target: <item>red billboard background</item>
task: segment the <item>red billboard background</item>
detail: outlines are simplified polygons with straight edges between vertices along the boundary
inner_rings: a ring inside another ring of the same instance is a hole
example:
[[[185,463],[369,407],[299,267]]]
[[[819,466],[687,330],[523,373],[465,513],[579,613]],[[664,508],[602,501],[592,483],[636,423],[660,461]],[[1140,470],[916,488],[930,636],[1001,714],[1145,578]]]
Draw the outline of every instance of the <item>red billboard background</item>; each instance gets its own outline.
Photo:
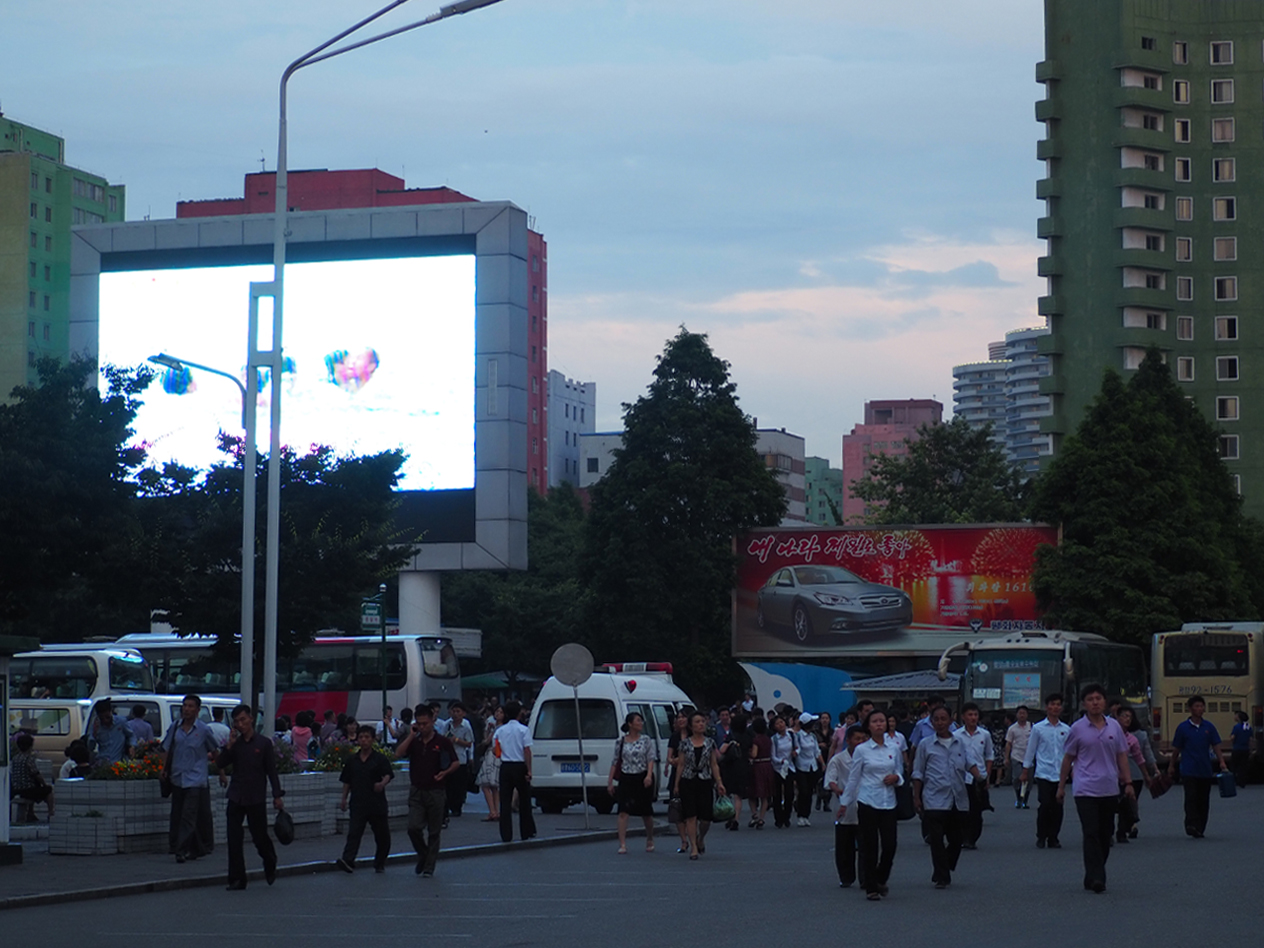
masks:
[[[999,524],[991,525],[940,525],[913,527],[815,528],[778,528],[758,530],[737,537],[738,582],[735,594],[733,648],[735,656],[758,656],[804,649],[786,637],[759,628],[756,618],[758,589],[780,568],[807,564],[840,566],[871,582],[896,587],[910,595],[913,607],[913,626],[1009,631],[1042,627],[1031,583],[1037,546],[1058,544],[1057,528],[1045,525]],[[830,643],[817,641],[808,651],[830,650]],[[837,647],[847,645],[847,634],[834,635]]]

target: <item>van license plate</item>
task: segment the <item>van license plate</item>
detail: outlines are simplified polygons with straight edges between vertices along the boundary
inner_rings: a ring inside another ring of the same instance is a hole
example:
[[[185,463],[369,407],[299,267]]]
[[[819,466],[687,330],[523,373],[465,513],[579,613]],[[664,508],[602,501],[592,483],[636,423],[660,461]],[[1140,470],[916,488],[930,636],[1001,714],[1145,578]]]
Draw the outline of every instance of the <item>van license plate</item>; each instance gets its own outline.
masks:
[[[560,764],[560,773],[580,773],[580,762],[564,762]],[[583,767],[583,773],[591,773],[591,766],[589,762],[584,762]]]

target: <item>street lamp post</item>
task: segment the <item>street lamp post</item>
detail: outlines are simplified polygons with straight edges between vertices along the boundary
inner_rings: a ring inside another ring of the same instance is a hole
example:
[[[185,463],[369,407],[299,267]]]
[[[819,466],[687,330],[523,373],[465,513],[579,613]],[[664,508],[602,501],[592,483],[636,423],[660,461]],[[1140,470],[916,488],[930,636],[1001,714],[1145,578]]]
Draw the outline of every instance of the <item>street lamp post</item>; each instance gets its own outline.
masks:
[[[148,361],[175,370],[190,367],[229,379],[239,388],[242,399],[242,425],[244,430],[245,454],[243,469],[243,517],[241,563],[240,674],[241,701],[253,707],[256,700],[253,678],[254,561],[255,555],[256,487],[257,452],[256,448],[254,399],[250,398],[246,386],[235,376],[229,373],[164,353],[149,357]]]
[[[268,464],[267,525],[263,686],[264,696],[262,712],[265,727],[270,727],[275,715],[279,540],[279,474],[282,358],[282,334],[288,203],[287,182],[287,87],[289,79],[300,69],[418,28],[500,2],[496,0],[461,0],[441,7],[439,11],[419,21],[332,49],[336,44],[410,0],[394,0],[389,4],[296,59],[284,71],[280,80],[278,142],[274,236],[274,276],[271,283],[251,283],[251,312],[247,378],[252,378],[252,372],[266,363],[271,369],[270,388],[271,434]],[[258,298],[272,297],[272,330],[269,350],[258,348]],[[254,414],[252,399],[248,417]],[[253,521],[251,527],[253,548]]]

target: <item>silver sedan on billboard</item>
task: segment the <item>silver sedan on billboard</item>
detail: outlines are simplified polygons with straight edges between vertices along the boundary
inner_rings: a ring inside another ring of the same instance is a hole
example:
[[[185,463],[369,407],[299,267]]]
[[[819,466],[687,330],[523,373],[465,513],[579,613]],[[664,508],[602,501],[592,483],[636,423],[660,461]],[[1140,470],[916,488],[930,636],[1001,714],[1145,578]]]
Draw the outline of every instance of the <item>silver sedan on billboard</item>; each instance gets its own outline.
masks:
[[[758,593],[757,621],[761,629],[788,628],[798,642],[805,643],[817,636],[857,632],[890,631],[909,625],[913,619],[911,598],[898,588],[869,582],[841,567],[804,565],[782,568],[773,573]]]

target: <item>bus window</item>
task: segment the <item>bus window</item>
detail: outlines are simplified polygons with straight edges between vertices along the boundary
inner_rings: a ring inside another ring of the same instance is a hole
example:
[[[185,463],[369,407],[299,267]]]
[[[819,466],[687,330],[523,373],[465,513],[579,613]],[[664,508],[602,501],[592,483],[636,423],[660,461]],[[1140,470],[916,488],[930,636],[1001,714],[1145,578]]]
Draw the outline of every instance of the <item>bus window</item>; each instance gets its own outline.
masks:
[[[1131,647],[1093,643],[1072,644],[1072,656],[1075,667],[1076,681],[1078,688],[1090,683],[1100,684],[1111,697],[1118,697],[1132,704],[1145,703],[1147,696],[1147,681],[1143,658],[1139,651]]]
[[[372,691],[381,690],[382,686],[381,664],[382,658],[382,646],[360,646],[355,649],[355,672],[354,685],[357,690]],[[406,682],[403,645],[397,643],[388,643],[386,650],[386,688],[393,691],[404,689]]]
[[[576,740],[578,735],[575,718],[576,707],[573,698],[545,701],[537,718],[534,734],[535,740]],[[619,736],[619,724],[613,702],[601,699],[581,699],[578,704],[582,721],[584,740],[615,739]]]
[[[231,691],[240,683],[237,671],[238,659],[218,655],[212,647],[191,649],[171,649],[163,653],[164,667],[159,671],[163,691],[174,694],[220,692]]]
[[[354,654],[351,645],[312,645],[304,648],[293,662],[291,689],[295,691],[346,691],[352,689],[354,674]]]
[[[10,697],[65,698],[77,699],[91,697],[96,689],[97,675],[96,664],[91,657],[59,656],[41,656],[33,658],[13,660],[10,665]]]
[[[1163,666],[1166,675],[1176,677],[1203,677],[1220,675],[1243,676],[1250,674],[1249,660],[1245,636],[1171,636],[1163,643]]]
[[[128,691],[144,693],[153,693],[153,680],[148,666],[142,657],[132,656],[109,656],[108,661],[108,670],[111,691]]]
[[[424,666],[424,672],[427,677],[449,679],[456,678],[460,675],[459,664],[455,651],[450,642],[439,640],[421,640],[419,644],[421,649]]]

